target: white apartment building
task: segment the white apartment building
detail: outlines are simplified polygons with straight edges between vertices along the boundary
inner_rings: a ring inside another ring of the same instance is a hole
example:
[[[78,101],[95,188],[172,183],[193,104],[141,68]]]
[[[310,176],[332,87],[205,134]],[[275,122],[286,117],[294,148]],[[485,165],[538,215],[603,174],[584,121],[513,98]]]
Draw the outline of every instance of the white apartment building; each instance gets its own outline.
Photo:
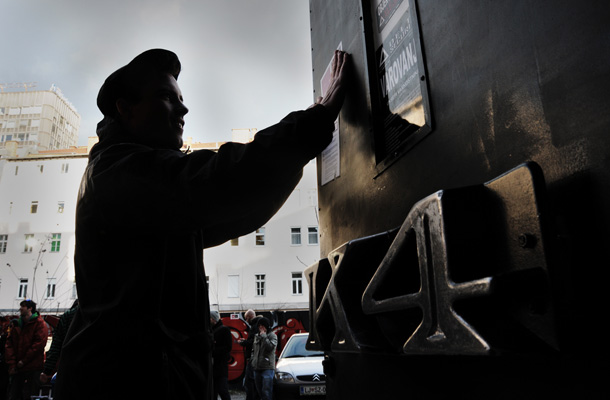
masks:
[[[0,156],[11,157],[19,156],[23,157],[29,154],[34,154],[40,151],[69,148],[77,145],[81,117],[73,106],[63,95],[57,87],[53,86],[47,91],[0,92]]]
[[[28,297],[35,301],[43,312],[50,313],[61,312],[70,307],[76,296],[73,261],[74,249],[75,209],[78,189],[87,161],[86,149],[76,148],[72,151],[49,151],[47,155],[7,158],[0,158],[0,313],[16,313],[21,300]],[[308,292],[303,272],[306,267],[319,259],[317,207],[316,164],[314,160],[305,167],[303,179],[278,213],[260,230],[205,251],[204,258],[208,278],[210,305],[224,312],[253,308],[258,311],[291,310],[306,310],[308,306]],[[192,149],[210,148],[215,146],[189,143]]]
[[[24,158],[0,158],[0,312],[9,313],[18,311],[20,301],[26,298],[33,299],[44,312],[60,312],[70,307],[76,297],[73,262],[75,225],[74,220],[77,192],[87,161],[86,151],[81,154],[54,156],[40,156]]]
[[[210,305],[223,313],[251,309],[258,311],[288,311],[308,309],[309,299],[307,285],[303,271],[306,267],[320,259],[317,207],[317,181],[315,159],[305,167],[302,179],[284,205],[272,219],[257,231],[205,251],[204,260],[208,282]]]

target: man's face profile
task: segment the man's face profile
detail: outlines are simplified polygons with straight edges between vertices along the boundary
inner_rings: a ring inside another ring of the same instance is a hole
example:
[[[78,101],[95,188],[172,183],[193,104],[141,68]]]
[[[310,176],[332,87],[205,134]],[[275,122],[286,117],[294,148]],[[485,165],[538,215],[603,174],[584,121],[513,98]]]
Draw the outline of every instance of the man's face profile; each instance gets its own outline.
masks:
[[[31,309],[24,305],[21,305],[20,308],[20,313],[21,317],[25,318],[31,316],[32,314]]]
[[[182,138],[184,122],[184,116],[188,111],[183,102],[182,94],[176,80],[170,73],[153,76],[141,89],[139,98],[135,103],[120,98],[117,103],[122,122],[130,134],[139,138],[141,142],[156,147],[178,149],[182,147],[183,142]]]

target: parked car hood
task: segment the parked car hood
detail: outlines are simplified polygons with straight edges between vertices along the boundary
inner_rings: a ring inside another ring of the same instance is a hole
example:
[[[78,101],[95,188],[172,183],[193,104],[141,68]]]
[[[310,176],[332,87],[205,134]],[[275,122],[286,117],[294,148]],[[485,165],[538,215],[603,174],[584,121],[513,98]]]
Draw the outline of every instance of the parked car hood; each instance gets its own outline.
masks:
[[[283,358],[279,360],[276,366],[276,371],[287,372],[293,375],[294,377],[302,375],[323,374],[323,368],[322,364],[323,356],[317,356],[313,357],[303,357]]]

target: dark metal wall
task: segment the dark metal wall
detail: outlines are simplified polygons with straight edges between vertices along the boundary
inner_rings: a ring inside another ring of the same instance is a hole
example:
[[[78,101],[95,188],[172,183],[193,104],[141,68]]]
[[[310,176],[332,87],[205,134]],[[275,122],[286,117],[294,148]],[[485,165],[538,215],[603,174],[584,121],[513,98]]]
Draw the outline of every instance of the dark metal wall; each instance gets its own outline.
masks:
[[[361,0],[310,0],[314,93],[320,95],[320,80],[338,43],[352,55],[355,73],[340,119],[340,176],[319,188],[320,224],[322,259],[344,243],[400,227],[416,202],[437,191],[485,183],[526,161],[538,164],[546,182],[544,205],[549,217],[547,257],[556,321],[555,329],[560,350],[537,355],[488,357],[394,356],[375,351],[330,353],[337,373],[329,375],[328,390],[330,398],[382,398],[396,394],[403,398],[436,398],[450,394],[458,398],[525,398],[569,392],[587,399],[587,394],[602,393],[600,377],[607,373],[608,340],[600,329],[607,316],[610,178],[610,6],[605,1],[494,1],[490,0],[416,1],[431,119],[431,132],[381,173],[375,153],[375,106],[369,76],[371,67],[366,45],[369,35]],[[369,335],[381,334],[382,327],[371,324]]]

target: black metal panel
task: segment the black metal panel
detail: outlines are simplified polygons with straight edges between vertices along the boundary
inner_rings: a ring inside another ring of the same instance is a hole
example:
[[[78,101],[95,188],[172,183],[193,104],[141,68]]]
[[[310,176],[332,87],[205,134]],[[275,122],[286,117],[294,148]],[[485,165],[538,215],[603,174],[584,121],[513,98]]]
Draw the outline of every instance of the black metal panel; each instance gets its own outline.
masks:
[[[552,232],[546,249],[548,272],[542,278],[535,273],[516,280],[547,281],[556,297],[557,335],[549,334],[547,323],[528,318],[528,306],[543,316],[548,310],[543,302],[499,304],[515,311],[486,328],[484,315],[495,307],[494,300],[481,309],[464,299],[454,305],[482,338],[498,338],[486,341],[491,349],[499,347],[507,350],[499,357],[426,355],[386,356],[359,351],[351,353],[329,352],[338,373],[329,377],[329,398],[381,397],[405,393],[405,384],[413,398],[455,397],[456,390],[466,398],[542,398],[560,394],[587,398],[604,392],[600,385],[608,371],[597,367],[609,357],[606,338],[598,339],[598,328],[608,309],[607,295],[610,191],[610,50],[610,7],[603,1],[540,0],[530,1],[416,0],[432,122],[432,131],[379,175],[379,161],[375,152],[376,112],[367,51],[367,24],[360,0],[311,1],[314,97],[320,90],[320,79],[339,41],[354,59],[354,82],[340,116],[341,175],[319,188],[320,224],[322,258],[347,243],[401,226],[414,204],[437,191],[477,186],[523,163],[533,161],[544,171]],[[520,358],[495,332],[511,326],[510,320],[526,328],[517,335],[535,333],[531,348],[561,344],[559,354]],[[454,230],[449,237],[457,237],[470,249],[484,248],[490,253],[495,244],[468,242],[479,229],[487,233],[485,224],[464,225],[464,233]],[[460,282],[487,277],[484,263],[467,268],[452,269],[453,279]],[[532,238],[527,231],[510,235],[512,245],[529,252]],[[381,388],[368,383],[388,378],[401,381],[399,386]],[[393,350],[411,336],[404,337],[383,337]],[[500,289],[511,287],[519,274],[504,274]],[[407,290],[416,290],[412,281],[422,278],[413,270],[406,279]],[[418,327],[406,322],[395,328],[412,332]],[[525,257],[509,261],[513,264],[538,262]],[[385,285],[389,297],[403,289]],[[401,313],[405,321],[415,317],[409,313]],[[525,286],[520,293],[527,293],[533,288]],[[459,251],[448,242],[448,251]],[[353,327],[358,324],[347,320],[345,325]],[[518,227],[518,219],[507,224]],[[544,298],[546,293],[533,289]],[[418,245],[414,240],[405,246]]]
[[[542,210],[538,195],[544,188],[544,182],[535,164],[522,166],[484,185],[441,191],[418,202],[410,212],[363,295],[362,306],[365,314],[379,316],[380,330],[391,342],[399,345],[404,354],[483,355],[545,351],[558,348],[548,268],[543,240],[548,234],[541,225]],[[397,321],[397,314],[408,320],[415,329],[411,331],[402,330],[405,321]],[[416,285],[405,283],[416,274],[419,278]],[[510,336],[506,334],[511,324],[519,325]],[[516,334],[517,329],[529,332],[521,335]],[[413,267],[417,273],[408,273]]]

